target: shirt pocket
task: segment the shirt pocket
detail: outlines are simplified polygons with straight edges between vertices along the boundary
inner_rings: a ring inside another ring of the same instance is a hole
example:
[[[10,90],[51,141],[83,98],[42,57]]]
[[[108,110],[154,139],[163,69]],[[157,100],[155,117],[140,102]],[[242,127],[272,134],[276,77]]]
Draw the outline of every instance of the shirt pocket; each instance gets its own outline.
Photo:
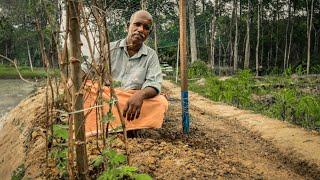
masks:
[[[141,67],[136,67],[138,68],[133,68],[130,73],[129,75],[130,77],[131,83],[134,84],[135,87],[140,88],[141,88],[144,82],[145,82],[146,76],[146,69]]]

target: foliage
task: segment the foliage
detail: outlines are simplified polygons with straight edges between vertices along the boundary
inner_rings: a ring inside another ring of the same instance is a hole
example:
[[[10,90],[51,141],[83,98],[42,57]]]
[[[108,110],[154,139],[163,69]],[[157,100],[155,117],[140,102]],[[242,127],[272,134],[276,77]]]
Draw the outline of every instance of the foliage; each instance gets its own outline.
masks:
[[[318,101],[315,97],[308,95],[303,97],[298,101],[295,112],[295,116],[294,122],[297,123],[301,124],[306,127],[318,127],[319,129],[317,130],[320,130],[320,107],[319,100]],[[301,123],[297,120],[302,119]]]
[[[284,89],[277,93],[275,93],[276,100],[275,103],[271,108],[271,111],[272,113],[277,115],[277,117],[283,119],[281,120],[286,120],[286,119],[294,114],[294,104],[296,104],[296,95],[294,90],[290,89]]]
[[[42,68],[34,68],[34,69],[33,73],[30,68],[31,67],[24,66],[20,66],[18,67],[19,71],[24,78],[45,78],[47,75],[46,71]],[[0,65],[0,78],[19,78],[19,75],[14,66]],[[53,76],[58,76],[59,74],[59,70],[56,69],[51,72],[52,77]]]
[[[106,166],[106,170],[102,172],[102,173],[98,178],[98,180],[110,180],[127,178],[131,179],[144,180],[148,180],[152,179],[149,175],[145,174],[140,174],[137,172],[137,168],[131,166],[127,166],[126,163],[126,158],[124,155],[117,152],[113,149],[112,149],[107,148],[102,151],[101,155],[97,156],[97,157],[93,162],[93,166],[98,167],[104,165]]]
[[[54,132],[53,136],[56,138],[62,139],[63,140],[67,140],[68,136],[68,130],[67,132],[68,126],[66,125],[58,124],[54,124],[53,127],[53,134]]]
[[[298,75],[302,75],[306,73],[306,69],[303,68],[302,65],[298,65],[300,66],[297,66],[295,70]]]
[[[198,60],[199,61],[195,61],[188,69],[188,77],[192,78],[205,77],[209,75],[210,73],[211,75],[211,71],[210,69],[205,62]]]
[[[56,142],[52,147],[49,154],[50,158],[54,161],[55,165],[59,171],[59,174],[60,178],[67,177],[67,169],[66,171],[67,163],[67,154],[68,150],[66,142],[67,142],[68,136],[68,127],[67,125],[59,124],[54,124],[53,127],[53,135],[50,137],[51,141],[54,142]],[[56,140],[54,141],[52,141],[52,140]]]
[[[245,70],[244,71],[240,71],[236,76],[230,79],[225,80],[224,82],[220,81],[215,77],[210,77],[206,79],[205,93],[206,95],[214,100],[219,101],[223,101],[228,103],[237,105],[239,107],[244,106],[242,107],[246,107],[249,105],[250,101],[250,94],[251,92],[249,87],[251,83],[251,80],[252,76],[250,72],[251,71]]]
[[[296,88],[297,81],[293,81],[289,76],[277,76],[265,77],[265,79],[253,79],[253,75],[248,71],[240,71],[238,74],[227,80],[223,81],[214,76],[207,76],[205,86],[201,86],[196,83],[190,83],[190,89],[203,95],[215,101],[222,101],[236,106],[250,109],[269,116],[277,118],[297,124],[307,128],[320,130],[320,97],[315,95],[307,94]],[[255,96],[262,97],[262,100],[252,100],[253,95]],[[263,101],[264,96],[265,97],[270,98]],[[301,81],[301,83],[309,83],[308,82]]]
[[[311,67],[311,73],[318,74],[320,74],[320,64],[316,65]]]
[[[20,164],[22,165],[18,166],[16,170],[14,170],[12,175],[11,180],[19,180],[23,179],[23,178],[25,174],[25,168],[24,164]]]
[[[291,76],[293,74],[293,70],[290,64],[289,67],[285,69],[284,74],[286,76]]]

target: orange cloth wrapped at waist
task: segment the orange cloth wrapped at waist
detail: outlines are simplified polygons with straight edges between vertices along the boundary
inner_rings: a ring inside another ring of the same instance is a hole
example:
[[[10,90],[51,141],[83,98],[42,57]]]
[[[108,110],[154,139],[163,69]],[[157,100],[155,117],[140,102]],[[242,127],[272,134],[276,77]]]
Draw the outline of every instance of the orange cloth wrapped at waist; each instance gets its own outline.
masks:
[[[164,118],[165,113],[168,108],[168,102],[163,95],[158,95],[149,99],[145,99],[143,102],[139,118],[131,121],[126,121],[126,129],[129,130],[148,128],[161,128]],[[86,118],[85,123],[86,135],[91,136],[101,132],[100,122],[97,127],[97,121],[96,119],[97,113],[96,109],[92,109],[96,105],[98,86],[97,84],[92,84],[92,82],[88,81],[85,88],[86,92],[84,96],[84,109],[90,109],[85,111],[85,116]],[[115,89],[115,93],[118,98],[118,102],[122,113],[125,105],[127,101],[135,92],[135,90],[123,91],[124,90]],[[109,131],[121,127],[121,121],[117,110],[115,104],[112,108],[112,112],[115,118],[110,124]],[[106,114],[109,110],[109,106],[108,102],[110,98],[110,91],[109,87],[104,86],[102,95],[104,101],[103,106],[103,114]]]

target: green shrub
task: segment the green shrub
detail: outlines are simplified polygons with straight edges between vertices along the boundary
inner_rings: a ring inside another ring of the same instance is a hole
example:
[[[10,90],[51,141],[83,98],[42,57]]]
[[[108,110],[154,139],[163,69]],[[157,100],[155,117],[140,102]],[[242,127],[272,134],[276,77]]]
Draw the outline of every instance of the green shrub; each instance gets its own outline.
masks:
[[[318,64],[319,65],[315,65],[311,67],[311,73],[316,74],[320,74],[320,65]]]
[[[273,114],[274,115],[278,118],[280,118],[283,120],[289,119],[290,116],[291,118],[294,112],[294,106],[296,103],[296,91],[291,89],[284,89],[279,92],[274,94],[275,98],[275,103],[270,109]]]
[[[293,70],[290,64],[289,67],[284,70],[284,75],[287,76],[291,76],[293,74]]]
[[[297,74],[301,76],[301,75],[306,74],[306,69],[304,69],[302,65],[298,65],[300,66],[297,66],[295,70],[296,74]]]
[[[204,61],[202,61],[198,60],[200,61],[196,61],[189,67],[188,68],[188,77],[191,78],[206,77],[211,74],[212,74],[210,69]]]
[[[319,128],[320,126],[320,106],[319,99],[318,101],[315,97],[308,95],[303,97],[298,101],[295,111],[295,116],[296,116],[294,120],[295,123],[300,124],[306,127],[313,128]]]

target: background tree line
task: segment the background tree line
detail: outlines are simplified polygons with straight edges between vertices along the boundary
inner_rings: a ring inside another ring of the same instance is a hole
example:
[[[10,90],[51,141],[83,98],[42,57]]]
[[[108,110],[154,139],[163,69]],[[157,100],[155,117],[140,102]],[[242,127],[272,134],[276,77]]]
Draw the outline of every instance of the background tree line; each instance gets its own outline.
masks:
[[[320,2],[316,0],[308,0],[302,1],[292,0],[192,0],[188,2],[188,44],[190,63],[199,60],[204,61],[218,73],[234,72],[240,69],[249,68],[261,75],[272,73],[281,73],[287,70],[294,72],[298,71],[304,73],[320,73],[320,49],[319,45],[320,35]],[[41,29],[44,33],[46,52],[55,54],[54,41],[58,40],[59,26],[61,11],[61,2],[52,0],[31,0],[27,1],[11,0],[0,0],[0,53],[10,58],[16,58],[20,64],[29,64],[29,58],[37,66],[42,66],[38,32],[36,22],[39,22]],[[125,37],[126,25],[132,13],[142,7],[151,12],[155,21],[152,33],[147,43],[158,52],[161,60],[175,66],[176,60],[179,28],[178,13],[178,0],[105,0],[107,5],[107,19],[110,37],[113,40]],[[53,65],[57,58],[52,58]],[[83,1],[90,4],[90,0]]]

